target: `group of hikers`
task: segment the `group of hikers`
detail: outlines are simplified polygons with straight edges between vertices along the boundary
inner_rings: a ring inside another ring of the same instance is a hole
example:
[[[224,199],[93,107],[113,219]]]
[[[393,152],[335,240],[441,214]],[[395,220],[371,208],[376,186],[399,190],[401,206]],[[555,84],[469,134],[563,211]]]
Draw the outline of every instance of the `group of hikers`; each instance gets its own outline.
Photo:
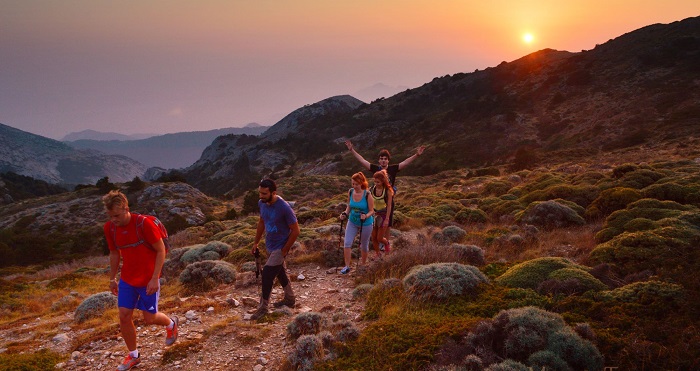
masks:
[[[145,323],[158,325],[166,327],[165,346],[173,345],[178,337],[178,317],[166,315],[158,310],[160,290],[160,277],[168,247],[164,239],[168,236],[157,219],[130,212],[128,201],[125,195],[117,190],[110,192],[101,199],[110,220],[104,224],[104,232],[110,252],[109,287],[111,292],[117,296],[120,330],[128,351],[123,361],[117,366],[117,371],[126,371],[139,364],[141,360],[137,345],[136,329],[133,320],[134,309],[139,309],[143,314]],[[371,237],[376,256],[380,256],[380,244],[387,255],[391,250],[388,231],[392,225],[396,191],[395,182],[397,173],[423,153],[425,146],[418,147],[413,155],[398,164],[389,165],[390,155],[387,149],[380,150],[378,164],[372,164],[357,153],[350,141],[346,141],[345,145],[362,166],[373,174],[374,185],[370,188],[367,180],[362,172],[353,173],[346,208],[339,217],[341,221],[347,220],[344,242],[344,267],[340,274],[349,274],[351,267],[351,248],[356,235],[360,234],[360,264],[366,264],[369,251],[369,242]],[[276,183],[271,179],[264,179],[258,185],[260,214],[251,253],[259,256],[259,244],[264,234],[267,259],[262,271],[262,291],[259,305],[249,319],[256,320],[268,313],[269,302],[275,278],[280,282],[284,293],[283,299],[272,304],[276,307],[294,307],[296,301],[291,282],[286,273],[285,259],[300,233],[299,225],[295,214],[288,202],[278,195]],[[121,274],[117,280],[121,260]]]

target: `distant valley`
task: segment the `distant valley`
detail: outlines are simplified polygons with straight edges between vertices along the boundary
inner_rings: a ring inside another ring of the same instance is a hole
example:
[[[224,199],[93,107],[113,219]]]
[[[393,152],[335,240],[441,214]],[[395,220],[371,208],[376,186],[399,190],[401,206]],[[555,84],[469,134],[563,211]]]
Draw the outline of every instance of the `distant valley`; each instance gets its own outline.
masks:
[[[65,142],[76,149],[91,149],[100,151],[107,154],[127,156],[149,167],[157,167],[167,169],[177,169],[186,167],[191,165],[199,159],[203,151],[218,136],[233,134],[238,136],[243,134],[257,136],[269,128],[268,126],[251,125],[241,128],[235,127],[204,131],[183,132],[153,136],[145,139],[133,140],[106,140],[82,139]]]

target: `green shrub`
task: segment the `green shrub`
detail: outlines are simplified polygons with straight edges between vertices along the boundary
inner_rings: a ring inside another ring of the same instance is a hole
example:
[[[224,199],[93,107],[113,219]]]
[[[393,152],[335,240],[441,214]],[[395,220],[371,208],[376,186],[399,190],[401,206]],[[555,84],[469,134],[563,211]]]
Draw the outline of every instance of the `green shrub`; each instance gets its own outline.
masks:
[[[108,291],[95,294],[88,297],[75,309],[74,318],[78,323],[81,323],[88,319],[100,316],[108,309],[117,307],[117,297]]]
[[[451,297],[475,294],[477,289],[480,284],[489,282],[488,278],[475,267],[456,263],[436,263],[432,264],[415,266],[409,271],[403,280],[405,290],[409,297],[417,301],[444,301]]]
[[[463,224],[476,223],[487,223],[487,214],[483,211],[478,209],[464,208],[454,215],[454,220],[459,223]]]
[[[616,187],[601,191],[597,198],[589,206],[586,211],[586,217],[591,218],[598,218],[606,216],[617,210],[625,209],[628,205],[642,198],[640,192],[636,189],[620,187]]]
[[[620,302],[629,303],[635,303],[643,305],[648,305],[658,301],[667,304],[679,304],[684,297],[685,289],[680,285],[666,282],[656,281],[646,281],[644,282],[637,282],[617,288],[611,291],[601,292],[599,296]]]
[[[543,281],[547,280],[552,273],[558,270],[566,268],[574,268],[585,272],[586,268],[572,262],[567,259],[558,257],[543,257],[524,262],[513,266],[507,270],[504,274],[495,279],[494,282],[508,287],[527,288],[535,290]]]
[[[433,240],[439,243],[445,244],[449,243],[458,242],[462,240],[467,234],[465,230],[459,227],[455,226],[446,226],[441,232],[433,234]]]
[[[683,204],[692,204],[697,205],[700,201],[700,185],[696,184],[688,185],[682,185],[672,182],[667,182],[669,183],[654,184],[642,189],[641,194],[646,198],[652,198],[660,200],[665,200],[674,201]]]
[[[403,281],[397,278],[389,278],[378,282],[369,292],[365,306],[363,317],[367,319],[374,319],[378,318],[383,308],[392,303],[399,303],[405,300],[405,292],[403,284]]]
[[[203,246],[196,246],[184,252],[180,258],[180,261],[185,264],[207,260],[218,260],[227,255],[231,249],[231,245],[218,241],[212,241]]]
[[[649,186],[653,184],[657,181],[665,177],[665,175],[661,173],[646,169],[638,169],[633,171],[626,173],[622,176],[618,182],[620,186],[630,188],[638,189],[642,189]]]
[[[501,311],[491,320],[481,323],[471,332],[467,335],[466,340],[471,349],[480,349],[481,354],[493,354],[495,359],[508,359],[519,362],[525,362],[530,368],[539,364],[529,362],[557,361],[553,356],[559,357],[570,369],[583,370],[600,370],[603,366],[603,357],[593,344],[589,341],[581,338],[576,332],[567,325],[560,315],[534,307],[524,307]],[[540,352],[552,352],[544,355]]]
[[[56,365],[67,357],[46,349],[42,349],[34,353],[24,353],[20,354],[10,353],[0,353],[0,363],[2,370],[9,371],[52,371],[56,370]]]
[[[581,186],[581,185],[557,184],[542,190],[536,190],[526,194],[521,197],[521,202],[525,204],[529,204],[535,201],[544,201],[556,199],[566,200],[574,203],[584,208],[588,207],[598,196],[600,191],[598,187],[585,185]]]
[[[590,257],[594,262],[604,262],[614,264],[624,275],[647,270],[655,272],[661,271],[672,275],[681,274],[683,269],[690,269],[693,262],[693,257],[697,256],[696,245],[700,238],[700,230],[695,226],[677,218],[670,218],[658,222],[659,227],[655,229],[636,232],[624,232],[599,245],[591,252]]]
[[[551,200],[549,201],[537,201],[530,204],[523,212],[516,215],[516,219],[520,222],[548,228],[559,228],[586,224],[585,220],[572,208],[557,201]]]
[[[179,276],[179,280],[186,289],[191,292],[206,291],[210,290],[219,284],[231,284],[235,282],[236,278],[236,271],[234,266],[228,262],[217,260],[206,260],[193,263],[185,267]]]
[[[472,265],[477,266],[485,265],[484,250],[478,246],[472,245],[452,244],[450,248],[457,256],[460,262],[466,262]]]
[[[294,349],[289,355],[288,358],[290,362],[295,368],[295,370],[310,371],[314,369],[314,364],[323,358],[324,350],[323,342],[321,338],[315,335],[303,335],[297,339]]]
[[[366,298],[369,293],[372,289],[374,285],[370,284],[360,284],[353,289],[352,294],[353,299],[355,300],[359,299]]]
[[[548,275],[547,280],[541,283],[538,287],[538,292],[543,292],[542,284],[549,282],[551,286],[553,280],[555,283],[575,282],[575,290],[570,291],[569,294],[578,293],[582,293],[591,290],[595,290],[597,291],[607,289],[606,285],[586,271],[581,268],[564,268],[553,271]]]
[[[323,319],[321,314],[314,312],[304,312],[296,316],[292,322],[287,325],[287,335],[292,339],[296,339],[303,335],[312,335],[319,334]]]
[[[530,369],[525,365],[519,362],[509,359],[507,359],[499,363],[495,363],[491,365],[484,369],[484,371],[530,371]]]
[[[500,180],[495,180],[486,184],[483,189],[482,193],[485,195],[500,196],[504,194],[509,193],[508,192],[512,186],[509,182]]]
[[[639,168],[636,164],[626,163],[621,165],[614,168],[612,173],[614,177],[619,179],[620,178],[626,174],[633,171],[637,170]]]
[[[221,242],[228,244],[235,249],[251,246],[255,239],[254,231],[238,231],[227,235],[220,238]]]

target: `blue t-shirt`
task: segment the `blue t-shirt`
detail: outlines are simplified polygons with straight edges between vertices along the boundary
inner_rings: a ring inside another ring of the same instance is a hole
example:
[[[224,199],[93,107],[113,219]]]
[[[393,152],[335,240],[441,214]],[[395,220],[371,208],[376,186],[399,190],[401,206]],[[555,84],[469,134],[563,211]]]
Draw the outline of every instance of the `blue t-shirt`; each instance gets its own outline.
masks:
[[[258,203],[260,210],[260,216],[264,221],[266,233],[265,239],[266,249],[269,252],[282,249],[286,243],[291,231],[289,226],[297,223],[297,219],[290,205],[283,199],[279,195],[276,200],[271,206],[259,199]]]
[[[354,189],[351,189],[349,193],[349,202],[350,212],[349,221],[358,226],[369,226],[373,224],[373,216],[371,216],[362,221],[359,214],[365,214],[369,213],[368,196],[368,191],[366,190],[363,191],[362,198],[359,202],[353,200]]]

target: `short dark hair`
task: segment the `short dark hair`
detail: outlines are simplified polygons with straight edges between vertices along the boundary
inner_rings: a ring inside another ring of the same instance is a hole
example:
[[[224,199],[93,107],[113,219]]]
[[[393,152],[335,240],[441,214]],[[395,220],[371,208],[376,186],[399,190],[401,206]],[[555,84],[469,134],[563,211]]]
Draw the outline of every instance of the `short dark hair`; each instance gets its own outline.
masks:
[[[276,184],[274,181],[274,180],[267,178],[268,179],[264,179],[260,182],[259,187],[269,189],[270,192],[273,192],[277,190]]]
[[[390,161],[391,157],[389,151],[386,149],[381,149],[379,153],[379,157],[387,157]]]

